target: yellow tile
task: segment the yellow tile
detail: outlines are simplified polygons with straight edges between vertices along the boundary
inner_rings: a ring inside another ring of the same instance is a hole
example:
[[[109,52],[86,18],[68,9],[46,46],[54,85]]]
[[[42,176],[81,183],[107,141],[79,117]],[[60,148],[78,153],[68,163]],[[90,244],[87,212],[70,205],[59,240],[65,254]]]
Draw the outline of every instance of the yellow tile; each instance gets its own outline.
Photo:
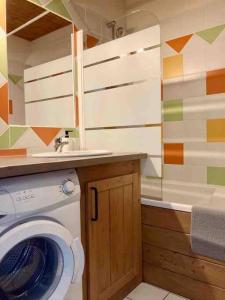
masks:
[[[207,121],[207,142],[225,142],[225,119],[213,119]]]
[[[181,54],[173,56],[163,58],[163,78],[165,79],[169,79],[175,77],[177,77],[183,75],[183,55]]]

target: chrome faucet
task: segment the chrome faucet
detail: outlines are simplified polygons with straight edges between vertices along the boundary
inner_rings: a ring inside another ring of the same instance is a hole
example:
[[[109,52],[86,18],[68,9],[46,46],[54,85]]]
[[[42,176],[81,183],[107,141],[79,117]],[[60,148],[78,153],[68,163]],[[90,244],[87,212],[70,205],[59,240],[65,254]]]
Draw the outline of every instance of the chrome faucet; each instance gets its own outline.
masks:
[[[68,141],[62,141],[62,137],[58,137],[60,138],[56,138],[55,141],[55,151],[58,152],[62,152],[62,150],[63,146],[68,144]]]

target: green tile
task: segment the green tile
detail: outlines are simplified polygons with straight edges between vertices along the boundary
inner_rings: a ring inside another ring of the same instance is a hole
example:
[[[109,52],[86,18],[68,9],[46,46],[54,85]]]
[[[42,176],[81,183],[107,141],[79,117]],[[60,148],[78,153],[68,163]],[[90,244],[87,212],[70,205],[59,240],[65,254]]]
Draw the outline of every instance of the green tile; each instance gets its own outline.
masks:
[[[212,44],[217,38],[220,34],[225,28],[225,24],[221,25],[215,27],[209,28],[207,29],[196,33],[197,35],[206,41],[210,44]]]
[[[48,5],[47,3],[46,8],[51,11],[59,15],[60,15],[65,18],[71,20],[71,17],[66,8],[62,2],[61,0],[52,0]]]
[[[164,121],[182,121],[183,119],[183,101],[180,99],[176,99],[174,100],[164,101],[163,104],[163,115]]]
[[[0,149],[4,149],[8,148],[6,149],[10,148],[10,133],[8,128],[0,137]]]
[[[10,127],[10,145],[13,146],[21,136],[25,133],[28,128],[29,127],[19,127],[21,126],[16,127],[12,126],[14,127]]]
[[[207,167],[207,184],[216,185],[225,186],[225,167]]]

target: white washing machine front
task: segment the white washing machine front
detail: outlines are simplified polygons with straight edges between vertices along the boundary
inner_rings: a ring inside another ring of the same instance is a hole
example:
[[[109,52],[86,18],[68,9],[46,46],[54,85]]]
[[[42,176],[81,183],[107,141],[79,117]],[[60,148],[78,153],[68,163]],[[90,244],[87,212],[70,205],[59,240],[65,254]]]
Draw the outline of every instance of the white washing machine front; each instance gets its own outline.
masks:
[[[15,178],[4,179],[0,180],[0,300],[64,300],[73,289],[78,290],[78,293],[82,293],[81,279],[84,267],[84,253],[80,239],[80,189],[78,177],[74,170],[66,170],[33,175],[23,176]],[[79,300],[81,299],[71,296],[68,300]]]
[[[22,300],[63,300],[70,289],[72,283],[80,283],[84,267],[84,252],[79,238],[74,239],[70,232],[63,226],[55,222],[47,220],[33,220],[16,226],[10,229],[0,237],[0,300],[11,300],[15,299]]]

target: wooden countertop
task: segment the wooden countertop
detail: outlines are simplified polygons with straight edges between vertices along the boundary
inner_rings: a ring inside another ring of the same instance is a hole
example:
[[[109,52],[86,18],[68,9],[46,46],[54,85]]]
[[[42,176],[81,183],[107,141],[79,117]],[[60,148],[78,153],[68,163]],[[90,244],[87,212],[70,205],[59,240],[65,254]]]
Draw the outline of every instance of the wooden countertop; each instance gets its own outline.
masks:
[[[53,171],[65,169],[85,167],[90,166],[104,164],[120,162],[134,160],[143,159],[147,158],[147,154],[143,153],[112,153],[114,154],[99,156],[86,157],[54,158],[37,158],[26,156],[28,157],[8,157],[0,158],[0,178],[10,177],[24,175],[39,173]]]

